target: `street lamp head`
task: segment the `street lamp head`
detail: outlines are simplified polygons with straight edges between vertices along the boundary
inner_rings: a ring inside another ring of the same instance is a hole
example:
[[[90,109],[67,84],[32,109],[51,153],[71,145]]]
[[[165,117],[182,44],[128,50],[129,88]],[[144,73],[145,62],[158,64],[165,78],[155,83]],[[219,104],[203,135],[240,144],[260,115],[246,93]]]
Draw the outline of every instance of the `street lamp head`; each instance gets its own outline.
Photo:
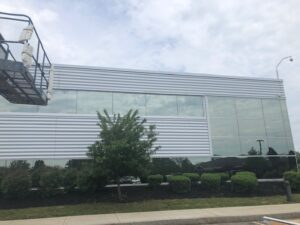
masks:
[[[290,62],[293,62],[294,60],[292,56],[288,56],[284,57],[280,60],[276,66],[276,71],[277,79],[279,79],[279,75],[278,68],[279,66],[283,61],[288,59]]]

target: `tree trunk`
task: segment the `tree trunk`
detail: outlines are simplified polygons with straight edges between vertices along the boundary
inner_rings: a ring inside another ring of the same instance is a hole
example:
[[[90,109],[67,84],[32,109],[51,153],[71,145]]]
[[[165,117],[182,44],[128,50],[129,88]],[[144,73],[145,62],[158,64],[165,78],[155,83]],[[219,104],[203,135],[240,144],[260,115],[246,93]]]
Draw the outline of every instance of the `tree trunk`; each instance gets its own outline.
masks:
[[[120,182],[120,178],[118,176],[116,180],[117,182],[117,186],[118,198],[120,202],[123,200],[121,190]]]

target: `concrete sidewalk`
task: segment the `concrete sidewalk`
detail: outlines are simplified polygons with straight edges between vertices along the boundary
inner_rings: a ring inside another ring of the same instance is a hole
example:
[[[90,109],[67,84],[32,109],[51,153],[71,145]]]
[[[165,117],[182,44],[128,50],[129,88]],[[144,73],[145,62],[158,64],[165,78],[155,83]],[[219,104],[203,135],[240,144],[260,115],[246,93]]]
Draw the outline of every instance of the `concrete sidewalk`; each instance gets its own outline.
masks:
[[[158,225],[167,224],[201,224],[224,223],[239,222],[256,221],[261,220],[262,216],[273,216],[277,218],[287,219],[290,218],[300,218],[300,204],[283,204],[281,205],[268,205],[256,206],[234,207],[199,209],[178,210],[160,211],[129,213],[100,214],[98,215],[91,215],[75,216],[51,218],[35,219],[22,220],[0,221],[0,225],[92,225],[125,224],[127,225],[132,224],[148,225],[160,224]]]

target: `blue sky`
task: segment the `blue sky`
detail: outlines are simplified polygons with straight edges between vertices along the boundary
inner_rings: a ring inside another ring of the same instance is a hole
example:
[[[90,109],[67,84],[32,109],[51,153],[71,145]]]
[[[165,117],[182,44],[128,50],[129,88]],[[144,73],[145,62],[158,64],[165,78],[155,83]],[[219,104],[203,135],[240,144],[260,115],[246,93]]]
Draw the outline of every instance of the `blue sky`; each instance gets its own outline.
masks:
[[[204,1],[198,0],[79,0],[58,1],[10,0],[0,0],[0,9],[3,11],[28,14],[32,17],[50,57],[54,63],[87,65],[126,68],[191,72],[271,78],[276,76],[275,66],[282,57],[292,55],[295,59],[294,63],[284,62],[280,67],[280,77],[284,80],[291,123],[296,150],[300,151],[300,108],[299,104],[300,86],[300,1],[296,0],[281,1],[277,0],[208,0]],[[6,38],[13,37],[16,31],[0,23],[0,31],[4,33]]]

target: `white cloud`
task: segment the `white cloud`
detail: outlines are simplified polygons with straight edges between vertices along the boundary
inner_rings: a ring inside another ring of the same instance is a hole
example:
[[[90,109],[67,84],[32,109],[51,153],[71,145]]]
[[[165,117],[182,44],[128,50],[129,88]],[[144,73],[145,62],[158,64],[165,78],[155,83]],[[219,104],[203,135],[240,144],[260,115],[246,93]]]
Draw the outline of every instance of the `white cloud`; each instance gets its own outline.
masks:
[[[275,66],[282,56],[293,55],[295,59],[294,63],[284,62],[280,67],[280,76],[284,79],[291,122],[296,148],[300,150],[300,121],[298,115],[300,111],[298,96],[300,96],[300,75],[300,39],[300,2],[296,0],[285,1],[277,0],[246,0],[242,1],[234,0],[219,1],[215,0],[206,1],[192,0],[157,0],[145,1],[141,0],[61,1],[48,1],[0,0],[0,10],[28,14],[32,16],[52,60],[57,63],[93,65],[111,67],[120,67],[193,72],[248,76],[275,77]],[[4,30],[4,26],[0,24],[0,28]]]

